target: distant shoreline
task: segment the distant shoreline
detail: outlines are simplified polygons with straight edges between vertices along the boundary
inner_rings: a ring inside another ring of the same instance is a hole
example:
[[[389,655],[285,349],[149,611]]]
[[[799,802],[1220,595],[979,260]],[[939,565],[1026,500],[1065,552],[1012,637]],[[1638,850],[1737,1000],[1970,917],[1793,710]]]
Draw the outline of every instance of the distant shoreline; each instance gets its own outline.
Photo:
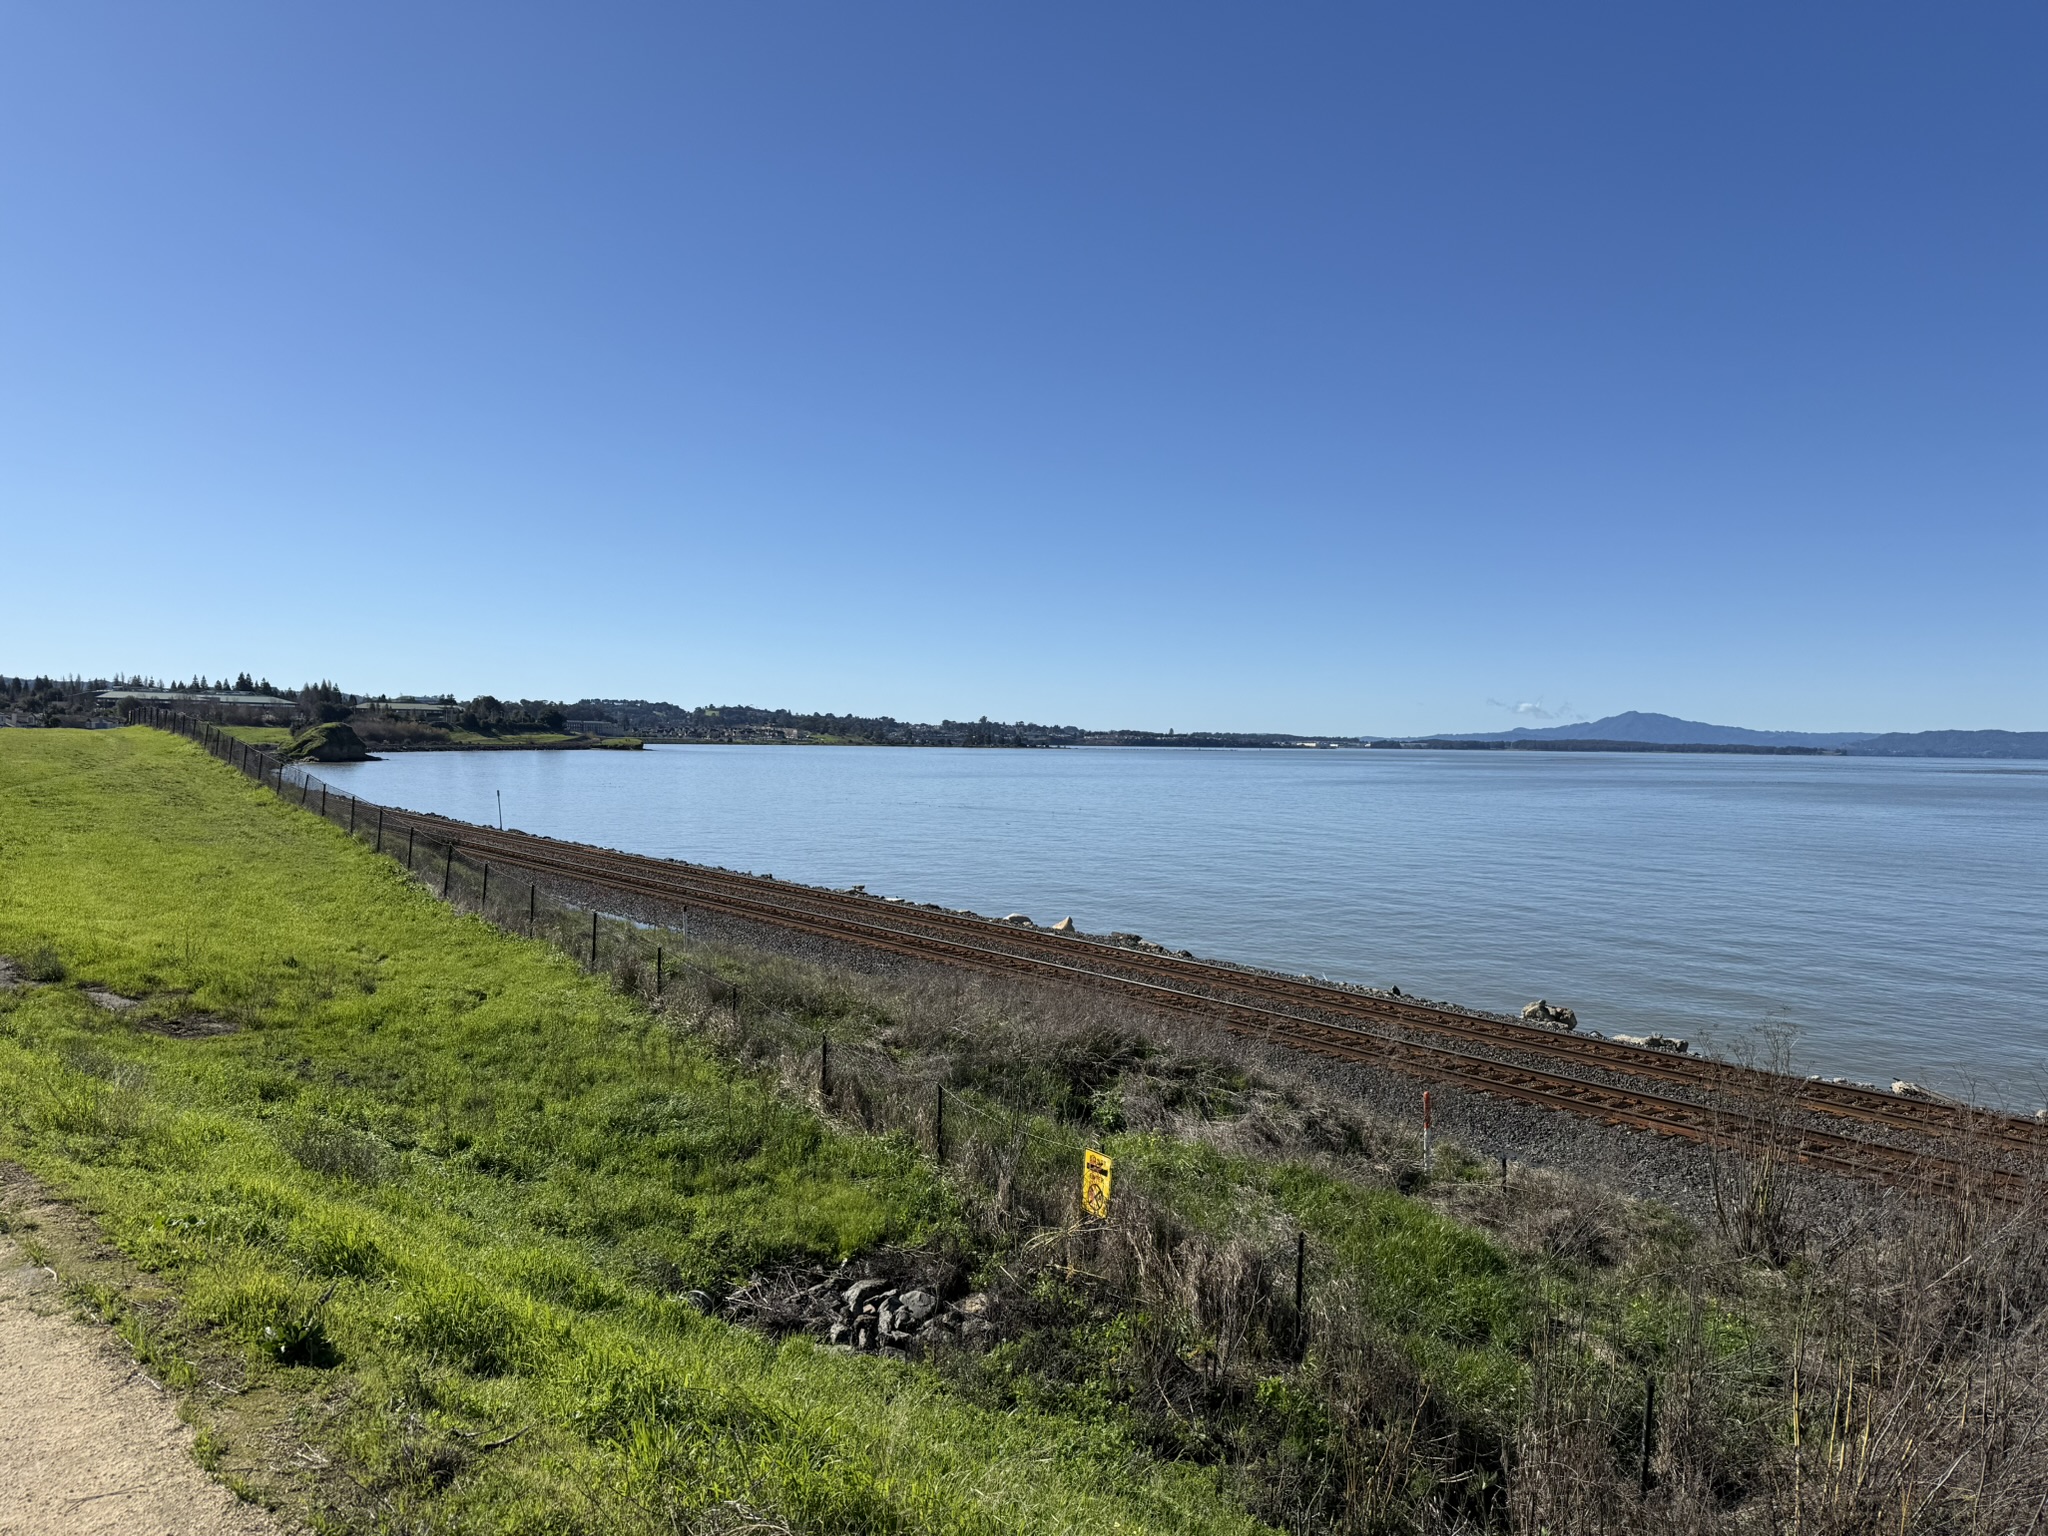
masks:
[[[443,742],[377,746],[377,756],[423,753],[594,750],[634,750],[663,746],[814,748],[841,747],[889,750],[1014,751],[1076,750],[1129,748],[1186,751],[1288,751],[1292,752],[1363,751],[1524,752],[1599,754],[1781,756],[1941,761],[2029,759],[1988,755],[1978,758],[1930,752],[1863,753],[1850,748],[1720,743],[1662,743],[1598,740],[1504,740],[1412,739],[1222,742],[1189,737],[1138,741],[964,744],[860,740],[741,738],[653,736],[644,738],[595,738],[567,741]]]
[[[440,741],[405,743],[373,742],[379,756],[429,752],[483,752],[603,750],[627,751],[640,750],[644,743],[637,737],[602,738],[586,737],[559,741]]]
[[[1663,743],[1586,739],[1486,740],[1420,739],[1366,743],[1372,749],[1423,750],[1490,750],[1559,752],[1825,756],[1839,757],[1852,755],[1847,747],[1823,747],[1737,743]]]

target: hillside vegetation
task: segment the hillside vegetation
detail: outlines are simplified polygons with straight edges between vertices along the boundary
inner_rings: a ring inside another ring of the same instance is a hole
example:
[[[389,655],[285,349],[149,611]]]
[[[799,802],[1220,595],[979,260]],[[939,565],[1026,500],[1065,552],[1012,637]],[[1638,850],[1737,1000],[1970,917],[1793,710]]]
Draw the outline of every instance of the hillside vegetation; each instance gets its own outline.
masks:
[[[942,1242],[960,1221],[942,1179],[903,1142],[840,1134],[687,1038],[656,1038],[644,1011],[559,956],[444,909],[384,861],[169,737],[127,733],[10,733],[1,744],[0,953],[43,958],[33,970],[151,1000],[133,1015],[110,1014],[71,984],[12,990],[0,1002],[0,1134],[6,1154],[91,1211],[119,1248],[172,1283],[185,1326],[232,1343],[300,1398],[300,1432],[364,1478],[368,1509],[455,1530],[665,1530],[692,1513],[760,1508],[805,1531],[1249,1531],[1254,1524],[1199,1471],[1134,1459],[1128,1446],[1056,1413],[983,1410],[948,1393],[930,1373],[763,1338],[697,1313],[683,1293],[779,1258],[835,1259],[880,1245]],[[524,1438],[483,1456],[476,1444],[525,1429]]]
[[[586,934],[588,918],[542,909],[535,941],[439,901],[392,862],[169,736],[129,732],[0,732],[0,947],[19,983],[0,991],[0,1153],[91,1214],[123,1260],[81,1292],[187,1395],[208,1458],[250,1492],[339,1530],[644,1532],[1324,1531],[1989,1530],[2048,1491],[2036,1434],[2043,1404],[2041,1224],[1944,1203],[1899,1207],[1868,1233],[1810,1239],[1763,1151],[1724,1166],[1730,1223],[1716,1234],[1532,1170],[1500,1171],[1446,1147],[1426,1171],[1405,1132],[1372,1123],[1275,1059],[1219,1038],[1122,1015],[1099,1000],[948,977],[888,981],[607,923],[594,976],[545,942]],[[985,1306],[986,1336],[904,1362],[826,1348],[796,1303],[827,1278],[906,1273]],[[1074,1192],[1084,1146],[1116,1157],[1112,1219],[1082,1220]],[[1293,1303],[1295,1256],[1307,1259],[1305,1309]],[[1644,1388],[1660,1383],[1644,1461]]]

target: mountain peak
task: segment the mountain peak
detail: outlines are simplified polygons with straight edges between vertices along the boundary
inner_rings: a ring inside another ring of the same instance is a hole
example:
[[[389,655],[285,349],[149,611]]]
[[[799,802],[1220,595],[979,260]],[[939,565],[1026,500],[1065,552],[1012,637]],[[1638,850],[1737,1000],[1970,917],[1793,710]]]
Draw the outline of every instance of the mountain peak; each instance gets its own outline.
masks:
[[[1558,726],[1450,736],[1449,740],[1500,741],[1541,739],[1560,740],[1592,740],[1677,745],[1685,744],[1829,747],[1846,746],[1869,738],[1874,732],[1825,733],[1790,731],[1762,731],[1686,720],[1665,714],[1630,710],[1595,721]]]

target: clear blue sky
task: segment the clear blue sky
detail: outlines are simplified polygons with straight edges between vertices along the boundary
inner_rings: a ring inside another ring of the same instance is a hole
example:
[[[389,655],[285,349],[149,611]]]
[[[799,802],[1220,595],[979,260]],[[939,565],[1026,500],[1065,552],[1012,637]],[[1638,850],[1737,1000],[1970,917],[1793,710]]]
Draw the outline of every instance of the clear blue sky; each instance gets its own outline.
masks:
[[[990,5],[40,4],[0,4],[0,671],[254,672],[373,689],[623,696],[1168,728],[1472,729],[1636,707],[1776,729],[2048,728],[2048,8],[2012,5]]]

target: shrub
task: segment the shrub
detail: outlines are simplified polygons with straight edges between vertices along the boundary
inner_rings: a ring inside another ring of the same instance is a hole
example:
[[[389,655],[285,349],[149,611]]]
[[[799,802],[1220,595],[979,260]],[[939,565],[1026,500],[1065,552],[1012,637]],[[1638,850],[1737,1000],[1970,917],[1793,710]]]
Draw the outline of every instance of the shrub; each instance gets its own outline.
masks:
[[[388,1261],[379,1242],[363,1218],[345,1211],[322,1211],[309,1214],[291,1224],[286,1247],[294,1259],[310,1273],[327,1277],[370,1278],[386,1272]]]
[[[68,974],[66,966],[53,947],[47,944],[42,944],[31,950],[24,960],[22,967],[23,975],[30,981],[40,983],[61,983]]]
[[[280,1137],[283,1147],[293,1159],[310,1172],[355,1183],[368,1184],[376,1182],[384,1169],[385,1147],[373,1134],[355,1127],[326,1121],[303,1121],[287,1127]]]
[[[498,1376],[512,1370],[533,1340],[524,1337],[520,1321],[502,1299],[486,1290],[482,1282],[465,1276],[445,1275],[417,1283],[408,1309],[393,1316],[391,1327],[397,1338],[408,1347],[429,1351],[449,1363],[478,1376]]]
[[[193,1285],[194,1311],[246,1344],[254,1353],[282,1365],[330,1368],[340,1362],[341,1354],[327,1334],[324,1314],[331,1292],[314,1296],[307,1287],[273,1271],[254,1267],[228,1275],[212,1274]]]

